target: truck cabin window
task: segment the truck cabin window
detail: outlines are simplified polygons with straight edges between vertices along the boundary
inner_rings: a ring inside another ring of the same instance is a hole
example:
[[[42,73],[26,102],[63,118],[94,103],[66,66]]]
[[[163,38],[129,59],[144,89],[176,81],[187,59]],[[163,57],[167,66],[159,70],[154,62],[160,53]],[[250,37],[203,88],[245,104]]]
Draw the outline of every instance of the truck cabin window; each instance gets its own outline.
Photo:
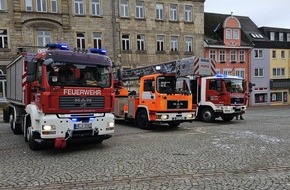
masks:
[[[190,85],[190,83],[189,78],[183,77],[167,76],[163,76],[161,77],[157,77],[157,90],[159,93],[174,94],[189,94],[191,93],[189,85]]]
[[[225,80],[225,84],[227,92],[236,92],[241,93],[245,92],[244,86],[243,84],[243,80],[233,79],[225,79],[224,82]]]
[[[209,90],[214,90],[220,92],[222,91],[221,81],[219,80],[213,79],[209,81]]]
[[[48,68],[49,84],[52,86],[85,86],[83,87],[89,86],[102,87],[102,88],[111,86],[111,69],[112,68],[103,66],[97,65],[94,66],[90,65],[62,63],[54,63]]]

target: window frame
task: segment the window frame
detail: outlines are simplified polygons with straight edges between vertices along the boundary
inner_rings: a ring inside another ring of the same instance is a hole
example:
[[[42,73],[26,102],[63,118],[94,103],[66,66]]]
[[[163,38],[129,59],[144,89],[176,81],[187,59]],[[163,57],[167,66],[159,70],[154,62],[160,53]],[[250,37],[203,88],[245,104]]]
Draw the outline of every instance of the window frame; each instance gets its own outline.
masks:
[[[52,0],[50,1],[51,7],[51,12],[54,13],[58,13],[58,1],[56,0]],[[55,3],[55,10],[52,8],[54,7],[53,3]]]
[[[243,78],[244,80],[245,78],[245,69],[243,69],[239,68],[241,69],[236,69],[235,71],[235,75]],[[240,74],[239,75],[239,73],[240,73]]]
[[[36,0],[36,8],[37,12],[47,12],[47,0]]]
[[[270,32],[270,41],[275,41],[275,32]]]
[[[230,62],[232,63],[236,63],[237,61],[237,50],[230,50]]]
[[[74,14],[77,15],[84,15],[85,13],[85,5],[83,0],[74,0]]]
[[[233,29],[233,34],[232,35],[233,39],[237,40],[240,39],[240,34],[239,29]]]
[[[226,30],[226,39],[232,39],[232,29],[228,28]]]
[[[226,62],[226,50],[219,50],[219,62],[223,63]],[[223,59],[220,58],[224,57],[223,58]],[[223,52],[223,53],[222,54],[222,52]]]
[[[130,34],[122,34],[121,38],[122,46],[122,51],[129,51],[130,49]]]
[[[135,18],[139,19],[143,19],[145,18],[144,9],[144,1],[138,0],[136,0],[136,3],[135,12],[136,10],[135,14]],[[136,5],[139,3],[141,3],[141,5]]]
[[[93,16],[101,16],[102,14],[102,4],[101,0],[91,0],[90,3],[91,7],[90,5],[90,14]],[[97,2],[92,2],[94,1],[99,1]]]
[[[230,68],[224,68],[223,70],[223,74],[228,75],[232,75],[232,69]]]
[[[33,4],[32,0],[25,0],[25,10],[29,12],[32,12],[33,10]],[[28,7],[32,9],[30,11],[28,8]]]
[[[156,9],[156,20],[163,20],[164,18],[164,4],[162,3],[156,3],[156,7],[155,5]],[[159,6],[158,5],[162,6],[161,9],[157,7]]]
[[[240,63],[244,63],[245,61],[245,50],[239,50],[239,61]]]
[[[170,38],[170,51],[173,52],[178,52],[179,51],[178,40],[179,37],[176,35],[171,35]]]
[[[0,0],[0,11],[4,11],[7,10],[7,0]]]
[[[0,43],[1,41],[0,48],[3,49],[8,49],[9,48],[9,44],[8,31],[7,29],[3,29],[1,28],[0,30],[3,30],[3,35],[1,32],[0,35],[0,40],[1,38]],[[6,35],[5,33],[6,30]],[[6,47],[5,45],[6,43]]]
[[[214,49],[210,49],[209,52],[209,58],[213,59],[212,60],[216,61],[216,50]]]
[[[193,52],[193,37],[189,36],[185,36],[185,52]]]
[[[145,51],[145,34],[137,34],[137,45],[136,43],[137,47],[137,51]]]
[[[177,21],[178,19],[178,4],[170,3],[169,6],[169,20],[172,21]]]
[[[284,41],[284,33],[280,32],[279,35],[279,41]]]
[[[128,0],[120,0],[120,17],[127,18],[129,18],[129,7]],[[127,3],[124,3],[125,2]]]
[[[262,59],[263,57],[263,50],[261,49],[255,49],[254,52],[254,59]]]
[[[156,51],[161,52],[165,51],[165,36],[163,35],[157,35],[156,40]]]
[[[102,47],[102,33],[100,32],[93,32],[93,44],[94,48],[96,48],[101,49]]]
[[[277,51],[276,50],[272,50],[272,59],[277,59]]]
[[[276,68],[278,67],[272,69],[272,73],[273,77],[285,77],[285,68]]]
[[[184,18],[185,22],[192,22],[193,20],[193,6],[191,5],[184,5]],[[191,9],[186,9],[187,7]]]
[[[45,47],[48,43],[51,43],[52,36],[52,32],[49,30],[38,30],[36,31],[36,35],[37,43],[36,41],[37,46],[41,46]],[[42,40],[42,46],[40,43],[40,37]],[[45,34],[47,31],[49,34],[50,35]],[[39,33],[41,32],[42,34]],[[48,39],[49,37],[49,41]]]
[[[285,50],[281,50],[281,59],[286,59],[286,54]]]
[[[84,32],[76,32],[76,43],[77,41],[76,47],[80,49],[85,49],[86,47],[86,33]],[[84,35],[82,36],[77,36],[79,35]]]
[[[264,68],[260,67],[261,68],[254,68],[254,77],[259,78],[265,77],[264,76]]]

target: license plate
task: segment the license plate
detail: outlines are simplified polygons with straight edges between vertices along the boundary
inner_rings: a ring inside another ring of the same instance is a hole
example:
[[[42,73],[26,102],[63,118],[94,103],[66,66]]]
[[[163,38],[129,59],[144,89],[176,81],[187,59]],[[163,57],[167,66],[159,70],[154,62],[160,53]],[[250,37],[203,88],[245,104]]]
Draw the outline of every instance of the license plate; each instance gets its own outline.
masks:
[[[80,129],[91,129],[92,127],[92,123],[80,123],[78,124],[74,124],[74,129],[77,129],[75,130]]]
[[[183,120],[183,117],[181,116],[176,116],[176,120]]]

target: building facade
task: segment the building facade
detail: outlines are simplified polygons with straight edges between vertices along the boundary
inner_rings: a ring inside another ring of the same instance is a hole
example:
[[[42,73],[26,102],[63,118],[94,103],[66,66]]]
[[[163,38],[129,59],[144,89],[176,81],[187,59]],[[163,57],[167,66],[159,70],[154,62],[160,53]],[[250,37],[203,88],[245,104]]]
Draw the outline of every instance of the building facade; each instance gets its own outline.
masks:
[[[249,18],[244,17],[229,15],[210,13],[205,13],[205,37],[204,41],[205,47],[204,56],[211,58],[216,61],[216,72],[228,75],[234,75],[239,76],[245,79],[246,81],[250,81],[250,52],[254,45],[247,37],[245,33],[246,22]]]
[[[75,47],[80,49],[99,48],[103,48],[107,50],[108,54],[117,65],[124,67],[137,67],[154,63],[164,62],[170,60],[194,55],[199,56],[203,56],[203,39],[204,27],[203,22],[204,0],[173,0],[169,1],[165,0],[156,1],[128,0],[0,0],[0,64],[4,70],[6,65],[12,60],[21,52],[25,51],[32,52],[40,52],[44,50],[47,43],[67,43],[71,48]]]
[[[267,43],[263,43],[259,45],[267,49],[269,53],[267,57],[269,64],[269,73],[270,77],[269,88],[270,88],[269,101],[270,105],[278,105],[289,104],[289,100],[290,96],[289,97],[290,87],[290,29],[277,28],[271,27],[260,27],[259,29],[265,37],[267,39]]]

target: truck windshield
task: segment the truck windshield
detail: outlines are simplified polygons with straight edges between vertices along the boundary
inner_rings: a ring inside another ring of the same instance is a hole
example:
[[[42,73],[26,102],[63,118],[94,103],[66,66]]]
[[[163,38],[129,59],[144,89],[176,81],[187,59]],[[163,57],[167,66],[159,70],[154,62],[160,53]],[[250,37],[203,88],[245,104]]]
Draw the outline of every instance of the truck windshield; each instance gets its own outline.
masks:
[[[245,90],[243,84],[243,80],[241,79],[224,79],[227,92],[238,92],[242,93],[246,91]]]
[[[161,76],[157,77],[157,90],[159,93],[174,94],[191,94],[190,88],[189,85],[190,83],[189,78],[185,77],[166,76]]]
[[[83,65],[63,63],[55,63],[49,67],[48,70],[49,84],[52,86],[82,86],[86,87],[91,86],[97,87],[96,86],[104,88],[106,87],[110,87],[111,85],[111,67],[105,66],[95,65],[97,66],[88,65],[90,66]]]

